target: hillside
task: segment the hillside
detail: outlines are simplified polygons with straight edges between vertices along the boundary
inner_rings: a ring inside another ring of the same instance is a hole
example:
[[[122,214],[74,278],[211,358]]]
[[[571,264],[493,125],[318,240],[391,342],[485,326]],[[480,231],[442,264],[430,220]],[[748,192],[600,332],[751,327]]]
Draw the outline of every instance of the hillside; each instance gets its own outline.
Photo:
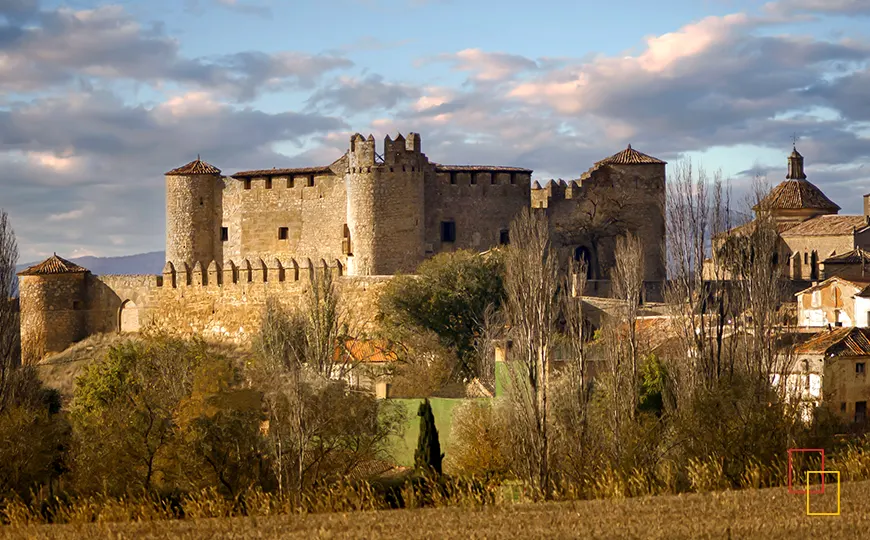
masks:
[[[359,538],[581,538],[715,539],[738,538],[781,540],[820,538],[854,539],[866,538],[870,520],[870,482],[844,483],[842,490],[842,514],[838,516],[805,516],[805,497],[789,494],[785,488],[637,498],[624,500],[603,500],[562,503],[522,504],[485,508],[451,508],[301,515],[272,517],[104,524],[44,526],[23,528],[0,528],[0,538],[26,537],[75,539],[100,537],[123,538]]]

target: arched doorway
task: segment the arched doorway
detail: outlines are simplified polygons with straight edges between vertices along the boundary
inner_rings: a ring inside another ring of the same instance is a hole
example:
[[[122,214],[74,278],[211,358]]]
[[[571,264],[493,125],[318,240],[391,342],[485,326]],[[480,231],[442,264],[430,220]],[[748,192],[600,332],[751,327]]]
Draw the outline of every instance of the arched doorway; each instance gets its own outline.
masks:
[[[120,311],[120,332],[138,332],[140,328],[139,315],[138,308],[134,302],[130,300],[128,300],[122,303]]]
[[[593,270],[591,260],[591,251],[585,246],[577,246],[574,250],[573,258],[575,262],[583,262],[586,267],[586,275],[587,279],[592,279],[593,275]]]

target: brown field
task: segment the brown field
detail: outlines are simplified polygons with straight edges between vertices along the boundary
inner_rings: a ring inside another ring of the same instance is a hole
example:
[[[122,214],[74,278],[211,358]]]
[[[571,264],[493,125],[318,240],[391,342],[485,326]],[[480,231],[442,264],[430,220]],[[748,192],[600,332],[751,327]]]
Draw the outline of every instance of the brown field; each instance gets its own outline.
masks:
[[[130,538],[517,538],[696,538],[823,539],[827,538],[850,539],[867,538],[870,527],[870,481],[843,484],[841,516],[805,516],[805,496],[789,494],[785,488],[637,498],[624,500],[603,500],[561,503],[522,504],[484,508],[447,508],[224,519],[20,527],[0,527],[0,538],[55,538],[59,539]]]

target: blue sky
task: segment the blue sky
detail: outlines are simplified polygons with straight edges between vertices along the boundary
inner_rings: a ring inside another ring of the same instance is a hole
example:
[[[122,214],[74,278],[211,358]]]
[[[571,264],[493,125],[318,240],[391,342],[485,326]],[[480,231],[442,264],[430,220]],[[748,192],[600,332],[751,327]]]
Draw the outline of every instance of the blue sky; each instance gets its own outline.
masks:
[[[793,132],[806,159],[809,177],[848,213],[861,212],[861,197],[870,187],[870,47],[870,0],[780,0],[767,3],[723,0],[657,2],[617,0],[607,2],[451,0],[160,0],[105,3],[86,1],[0,0],[0,206],[10,212],[24,262],[51,254],[111,256],[163,249],[164,239],[163,172],[200,155],[229,174],[240,169],[329,163],[343,152],[351,133],[421,132],[426,155],[436,162],[517,165],[534,169],[536,179],[577,177],[596,161],[628,145],[673,163],[686,158],[730,177],[738,193],[759,173],[772,185],[783,179]]]

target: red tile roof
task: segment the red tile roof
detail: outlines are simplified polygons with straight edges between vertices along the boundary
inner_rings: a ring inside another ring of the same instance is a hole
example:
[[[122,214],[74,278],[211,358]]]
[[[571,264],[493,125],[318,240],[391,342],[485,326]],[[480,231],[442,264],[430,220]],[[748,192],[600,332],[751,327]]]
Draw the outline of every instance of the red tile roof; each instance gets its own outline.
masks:
[[[505,166],[469,165],[448,165],[434,164],[435,170],[437,172],[460,172],[479,171],[506,172],[529,173],[533,172],[531,169]]]
[[[214,175],[222,173],[219,169],[197,157],[197,159],[185,165],[169,171],[164,175]]]
[[[347,340],[344,345],[344,349],[337,349],[335,353],[337,360],[343,352],[348,354],[351,361],[367,363],[377,363],[392,362],[397,360],[397,354],[392,351],[388,342],[383,340]]]
[[[786,231],[782,233],[783,237],[806,236],[847,236],[852,235],[853,231],[864,227],[867,224],[864,215],[822,215],[810,219],[790,228]]]
[[[820,333],[804,343],[796,347],[795,351],[799,354],[815,354],[845,356],[870,356],[870,329],[853,327],[843,327]]]
[[[231,176],[235,178],[260,177],[281,176],[288,176],[296,174],[320,174],[332,172],[330,166],[316,166],[314,167],[286,168],[278,168],[241,171],[234,174]]]
[[[20,276],[26,276],[45,275],[60,274],[79,273],[88,272],[88,270],[54,254],[53,256],[38,264],[31,266],[17,274]]]
[[[870,263],[870,252],[864,250],[860,248],[853,249],[854,250],[830,257],[824,260],[824,264],[865,264]]]
[[[632,149],[630,143],[626,149],[595,163],[595,165],[604,164],[666,164],[666,162]]]
[[[826,197],[822,191],[809,181],[802,179],[791,179],[783,182],[772,189],[768,195],[752,209],[757,210],[819,209],[837,212],[841,208]]]

